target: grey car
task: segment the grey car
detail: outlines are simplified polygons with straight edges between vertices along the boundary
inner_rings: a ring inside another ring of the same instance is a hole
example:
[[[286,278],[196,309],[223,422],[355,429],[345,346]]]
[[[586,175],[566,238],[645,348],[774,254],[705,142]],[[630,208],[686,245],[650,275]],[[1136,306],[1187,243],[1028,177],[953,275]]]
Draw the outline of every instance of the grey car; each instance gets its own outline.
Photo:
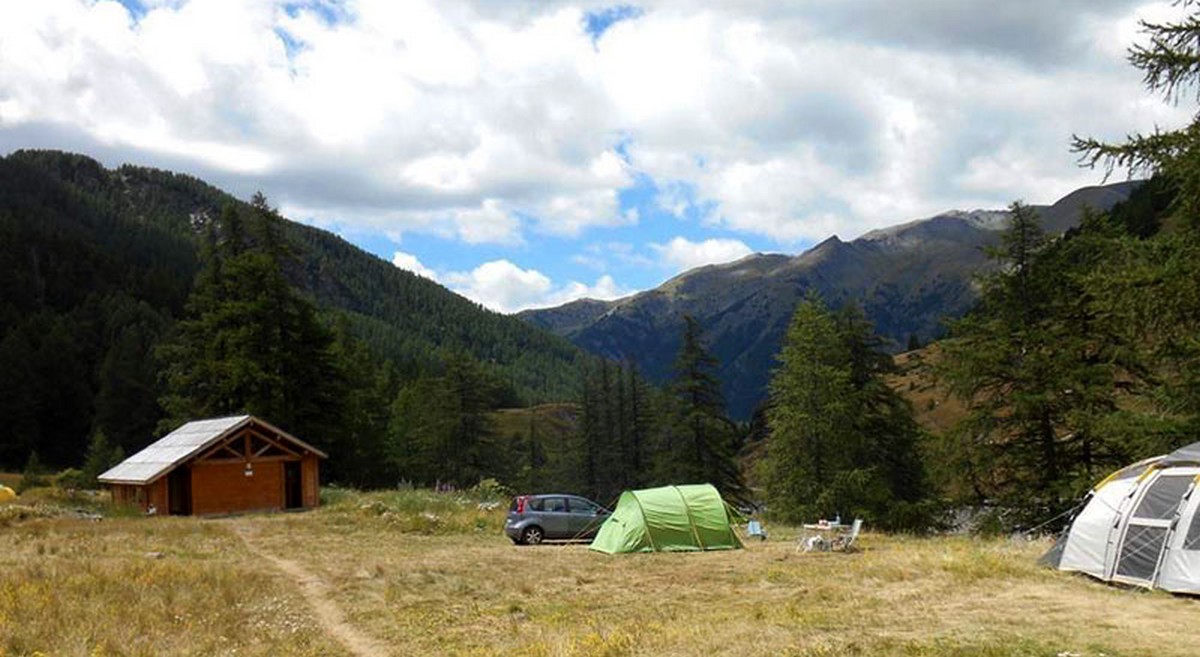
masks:
[[[592,539],[610,514],[609,510],[583,497],[565,494],[520,495],[512,500],[505,526],[505,533],[514,543],[527,545],[538,544],[545,540],[582,539]]]

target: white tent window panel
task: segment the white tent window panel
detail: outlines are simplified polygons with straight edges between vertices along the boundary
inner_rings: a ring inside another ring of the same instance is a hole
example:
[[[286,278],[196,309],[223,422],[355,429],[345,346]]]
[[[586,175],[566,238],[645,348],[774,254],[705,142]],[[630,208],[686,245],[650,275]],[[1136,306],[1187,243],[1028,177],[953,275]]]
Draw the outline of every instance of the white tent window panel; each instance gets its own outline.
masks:
[[[1187,531],[1182,548],[1185,550],[1200,550],[1200,509],[1194,510]]]
[[[1134,512],[1133,517],[1140,519],[1151,519],[1168,520],[1175,517],[1184,494],[1192,483],[1193,475],[1161,475],[1153,482],[1142,498]]]
[[[1154,575],[1166,536],[1168,527],[1131,525],[1126,531],[1116,572],[1117,576],[1138,580],[1150,580]]]
[[[1189,471],[1171,470],[1169,474],[1161,471],[1141,486],[1134,507],[1125,524],[1112,572],[1112,578],[1130,583],[1150,584],[1154,580],[1170,529],[1172,521],[1178,513],[1183,496],[1189,489],[1195,473]]]

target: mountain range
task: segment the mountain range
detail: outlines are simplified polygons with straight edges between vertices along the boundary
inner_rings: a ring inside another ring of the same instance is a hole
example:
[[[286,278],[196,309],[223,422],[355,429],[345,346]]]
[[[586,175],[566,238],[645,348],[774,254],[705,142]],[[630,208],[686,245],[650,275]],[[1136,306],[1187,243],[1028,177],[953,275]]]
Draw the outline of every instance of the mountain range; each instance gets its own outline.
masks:
[[[812,289],[834,306],[857,302],[895,352],[913,335],[923,341],[941,335],[943,318],[961,316],[976,299],[972,277],[989,266],[983,248],[996,242],[1008,216],[1004,211],[953,212],[872,232],[847,243],[834,236],[799,255],[755,254],[735,262],[692,269],[653,289],[616,301],[581,300],[555,308],[523,312],[516,317],[491,312],[429,280],[400,269],[326,231],[286,220],[283,233],[292,256],[286,272],[289,280],[380,357],[391,361],[410,377],[433,366],[450,350],[471,354],[514,390],[513,404],[569,400],[577,393],[577,361],[584,352],[634,361],[651,381],[666,381],[677,353],[684,315],[692,315],[703,325],[711,352],[721,361],[721,376],[732,416],[745,419],[761,400],[786,324],[797,301]],[[129,165],[110,170],[87,156],[47,151],[19,151],[0,159],[0,340],[0,364],[26,375],[7,392],[0,384],[0,414],[17,433],[80,433],[106,391],[105,372],[137,355],[138,366],[152,368],[151,350],[181,315],[199,263],[201,229],[227,204],[241,202],[194,177]],[[1048,232],[1062,232],[1075,223],[1085,205],[1104,210],[1127,198],[1136,182],[1081,189],[1040,210]],[[149,369],[139,375],[144,382],[154,379]],[[140,395],[153,401],[152,389]]]
[[[913,336],[918,342],[933,339],[944,333],[944,319],[962,316],[976,300],[974,277],[991,266],[985,248],[997,244],[1009,217],[1006,210],[951,211],[866,234],[847,243],[834,235],[797,256],[756,253],[730,263],[705,266],[682,273],[653,289],[613,301],[581,300],[552,308],[523,311],[518,317],[567,338],[589,352],[610,358],[632,360],[651,381],[667,380],[680,345],[685,314],[696,318],[704,329],[710,352],[720,360],[720,375],[732,417],[745,419],[766,396],[766,385],[792,311],[801,298],[814,291],[833,308],[856,302],[892,351],[899,351]],[[1062,233],[1077,223],[1085,207],[1103,211],[1128,198],[1138,181],[1080,188],[1049,206],[1036,206],[1047,233]]]

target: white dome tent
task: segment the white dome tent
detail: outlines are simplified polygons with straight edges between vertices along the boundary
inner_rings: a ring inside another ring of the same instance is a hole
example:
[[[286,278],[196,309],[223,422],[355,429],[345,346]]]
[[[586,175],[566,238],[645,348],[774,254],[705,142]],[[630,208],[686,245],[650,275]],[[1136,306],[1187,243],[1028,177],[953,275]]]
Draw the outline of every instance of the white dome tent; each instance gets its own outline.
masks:
[[[1056,544],[1043,558],[1043,563],[1061,570],[1082,572],[1102,580],[1175,592],[1200,594],[1200,495],[1194,492],[1200,473],[1200,443],[1194,443],[1164,456],[1150,458],[1118,470],[1094,488],[1082,509]]]

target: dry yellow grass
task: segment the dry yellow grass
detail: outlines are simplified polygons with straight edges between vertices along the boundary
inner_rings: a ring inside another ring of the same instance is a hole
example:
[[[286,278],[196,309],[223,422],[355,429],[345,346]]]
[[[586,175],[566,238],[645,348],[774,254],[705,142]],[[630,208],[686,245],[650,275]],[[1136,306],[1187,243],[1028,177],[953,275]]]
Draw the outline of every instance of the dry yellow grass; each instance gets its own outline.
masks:
[[[1046,544],[960,538],[912,538],[867,534],[854,554],[796,554],[784,528],[774,528],[773,540],[733,552],[607,556],[580,545],[516,547],[498,533],[503,509],[479,510],[472,501],[414,493],[340,494],[334,503],[315,512],[209,520],[164,518],[110,521],[31,520],[12,529],[14,548],[0,558],[0,650],[12,654],[90,655],[98,644],[109,654],[234,654],[317,654],[340,654],[334,635],[318,630],[311,603],[300,596],[315,591],[337,607],[337,618],[368,644],[394,655],[780,655],[813,656],[882,655],[1059,656],[1193,655],[1190,627],[1199,608],[1193,599],[1109,587],[1085,578],[1041,569],[1034,564]],[[295,575],[252,556],[241,535],[258,551],[314,577],[301,588]]]
[[[153,518],[90,520],[53,518],[32,520],[0,529],[4,538],[0,551],[0,655],[110,656],[201,655],[341,655],[343,649],[312,623],[311,613],[290,584],[280,580],[247,553],[241,542],[220,524],[190,519]]]

